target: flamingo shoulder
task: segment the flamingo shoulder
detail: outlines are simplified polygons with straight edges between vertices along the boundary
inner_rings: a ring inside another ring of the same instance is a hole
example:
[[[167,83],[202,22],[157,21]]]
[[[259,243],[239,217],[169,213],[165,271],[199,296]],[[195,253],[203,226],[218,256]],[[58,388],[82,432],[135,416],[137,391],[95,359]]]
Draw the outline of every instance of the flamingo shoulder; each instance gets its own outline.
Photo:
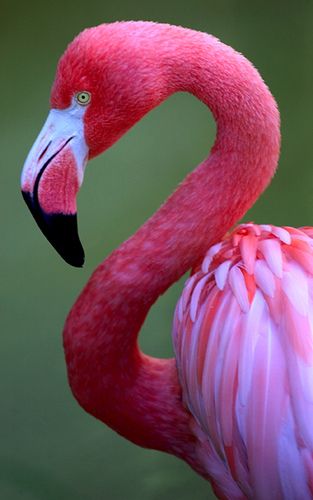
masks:
[[[202,263],[188,279],[175,311],[173,337],[178,372],[185,403],[194,417],[194,431],[198,438],[199,457],[223,498],[313,498],[313,234],[313,228],[294,228],[250,224],[240,225],[221,241],[209,249]]]

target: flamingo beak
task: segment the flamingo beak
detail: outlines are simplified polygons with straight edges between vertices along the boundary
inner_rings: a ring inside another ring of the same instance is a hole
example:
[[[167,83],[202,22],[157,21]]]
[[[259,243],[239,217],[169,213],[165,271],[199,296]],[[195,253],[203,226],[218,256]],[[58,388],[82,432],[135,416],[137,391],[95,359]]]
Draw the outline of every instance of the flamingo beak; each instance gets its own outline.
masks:
[[[65,110],[51,110],[46,121],[25,162],[22,173],[21,182],[22,195],[40,229],[55,249],[66,262],[76,267],[82,267],[84,260],[84,251],[78,235],[77,220],[76,197],[83,179],[84,170],[88,156],[88,149],[84,137],[83,117],[73,107]]]

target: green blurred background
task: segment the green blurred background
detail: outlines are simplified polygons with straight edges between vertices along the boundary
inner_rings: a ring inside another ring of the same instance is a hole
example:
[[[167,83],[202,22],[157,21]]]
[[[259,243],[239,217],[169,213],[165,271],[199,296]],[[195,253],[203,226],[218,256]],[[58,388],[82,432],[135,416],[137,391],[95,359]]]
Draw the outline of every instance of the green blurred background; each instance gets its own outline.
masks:
[[[192,97],[184,94],[174,96],[148,116],[110,150],[89,164],[79,198],[80,232],[86,251],[86,265],[82,271],[69,267],[56,254],[39,231],[24,204],[19,191],[19,175],[24,159],[47,114],[49,93],[57,61],[69,41],[85,27],[121,19],[144,19],[179,24],[212,33],[250,58],[261,72],[277,99],[281,111],[283,139],[280,169],[271,186],[245,218],[261,222],[295,225],[313,225],[312,94],[313,1],[257,2],[233,0],[160,0],[156,2],[119,0],[77,0],[48,2],[32,0],[27,2],[2,0],[0,12],[1,88],[1,197],[1,312],[0,381],[1,395],[0,500],[84,500],[121,499],[146,500],[180,498],[180,500],[210,498],[210,486],[183,463],[172,457],[138,448],[124,440],[80,409],[68,389],[61,339],[62,325],[73,302],[94,268],[109,252],[131,234],[157,207],[189,170],[204,158],[214,139],[214,123],[207,110]],[[141,344],[146,352],[159,356],[171,355],[170,333],[173,310],[181,285],[177,284],[154,307],[144,327]]]

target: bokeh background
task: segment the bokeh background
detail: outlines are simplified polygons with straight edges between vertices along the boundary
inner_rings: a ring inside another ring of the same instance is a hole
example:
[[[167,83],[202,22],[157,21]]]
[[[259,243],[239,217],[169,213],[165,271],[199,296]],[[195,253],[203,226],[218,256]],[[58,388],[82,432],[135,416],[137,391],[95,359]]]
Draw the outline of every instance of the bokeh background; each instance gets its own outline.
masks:
[[[186,173],[204,158],[213,142],[215,131],[213,120],[205,107],[188,94],[175,95],[148,116],[111,149],[89,164],[79,198],[80,232],[86,251],[86,265],[81,271],[67,266],[51,248],[36,226],[21,198],[19,190],[19,175],[24,159],[46,116],[50,89],[57,61],[69,41],[83,28],[120,19],[144,19],[179,24],[212,33],[250,58],[261,72],[276,97],[281,111],[283,140],[280,168],[271,186],[244,219],[259,222],[295,225],[313,225],[313,129],[313,2],[308,0],[267,2],[256,2],[237,0],[159,0],[155,2],[140,0],[76,0],[47,2],[43,0],[1,0],[0,12],[1,68],[0,147],[1,287],[0,388],[1,394],[0,433],[0,498],[4,500],[149,500],[179,498],[183,500],[212,498],[208,484],[177,459],[160,453],[141,449],[125,441],[80,409],[68,389],[61,339],[62,326],[67,313],[95,266],[150,216]],[[153,308],[141,334],[141,345],[146,352],[159,356],[168,356],[172,353],[170,335],[173,311],[182,283],[174,286]]]

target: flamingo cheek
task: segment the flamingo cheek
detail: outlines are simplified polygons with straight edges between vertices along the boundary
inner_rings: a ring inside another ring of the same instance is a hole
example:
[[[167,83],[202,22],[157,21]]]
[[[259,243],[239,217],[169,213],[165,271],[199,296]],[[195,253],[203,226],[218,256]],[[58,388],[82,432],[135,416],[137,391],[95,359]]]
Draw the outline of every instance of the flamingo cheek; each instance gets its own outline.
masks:
[[[76,198],[80,185],[78,178],[77,167],[74,155],[71,150],[68,148],[60,152],[55,158],[47,167],[43,172],[39,181],[38,190],[38,201],[41,208],[46,214],[60,214],[71,215],[76,214],[77,210],[76,202]]]

